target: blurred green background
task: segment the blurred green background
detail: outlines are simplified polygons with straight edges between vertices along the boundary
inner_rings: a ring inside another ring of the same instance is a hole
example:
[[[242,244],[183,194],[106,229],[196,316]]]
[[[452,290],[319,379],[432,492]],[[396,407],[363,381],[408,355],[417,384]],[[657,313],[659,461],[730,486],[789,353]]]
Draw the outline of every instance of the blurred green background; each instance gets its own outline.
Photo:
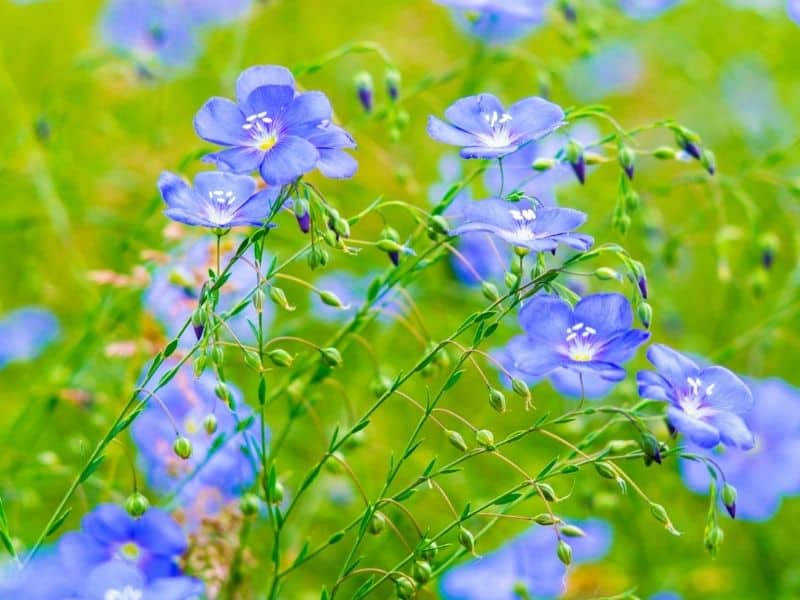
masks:
[[[272,1],[259,4],[250,17],[203,35],[205,51],[192,69],[167,80],[143,80],[128,63],[103,48],[97,32],[102,2],[72,0],[23,5],[0,3],[0,187],[4,201],[0,217],[0,314],[29,303],[49,306],[62,321],[62,339],[35,362],[10,366],[0,373],[0,490],[14,533],[23,545],[32,543],[85,456],[122,406],[142,365],[164,339],[153,320],[141,311],[141,288],[93,283],[90,272],[105,269],[128,275],[146,262],[142,252],[170,249],[155,183],[162,169],[197,171],[203,166],[190,158],[205,148],[192,130],[193,113],[212,95],[231,96],[237,74],[250,64],[306,65],[348,42],[371,40],[383,46],[403,74],[404,90],[413,90],[420,80],[466,66],[476,48],[443,8],[427,0]],[[626,129],[669,117],[697,131],[717,155],[718,176],[710,179],[697,164],[639,160],[635,185],[643,201],[624,237],[610,226],[619,172],[610,164],[593,171],[585,188],[573,184],[559,191],[560,201],[589,213],[587,229],[599,242],[620,242],[649,269],[654,339],[720,362],[744,375],[782,377],[796,385],[799,312],[797,145],[800,97],[795,57],[800,53],[800,29],[780,11],[766,14],[705,0],[685,2],[655,21],[635,22],[600,3],[580,3],[577,26],[555,17],[501,60],[484,59],[472,73],[471,90],[493,92],[507,102],[538,93],[544,73],[551,79],[551,99],[565,107],[586,103],[587,56],[615,44],[629,44],[643,61],[637,84],[600,99]],[[556,484],[561,493],[573,492],[562,511],[574,517],[597,515],[613,523],[615,538],[610,555],[599,564],[577,568],[572,574],[568,597],[610,594],[636,587],[643,596],[669,588],[689,598],[799,598],[800,580],[795,521],[800,517],[800,501],[788,501],[768,524],[726,522],[724,547],[715,561],[705,553],[701,538],[708,501],[687,491],[673,463],[631,471],[651,496],[666,506],[683,536],[668,536],[636,497],[619,496],[613,484],[590,474]],[[359,173],[352,182],[320,181],[320,185],[344,215],[353,215],[380,195],[428,207],[428,187],[439,179],[436,163],[448,150],[425,135],[427,114],[439,114],[466,89],[463,76],[408,95],[402,102],[411,120],[397,141],[391,139],[386,122],[365,116],[355,96],[352,77],[362,68],[374,73],[381,103],[383,63],[373,53],[346,56],[299,80],[302,87],[326,91],[341,122],[358,140]],[[404,443],[418,415],[398,398],[374,418],[364,444],[347,456],[372,496],[382,483],[390,451]],[[464,292],[443,263],[424,275],[412,289],[431,337],[445,337],[466,314],[484,304],[479,291]],[[502,417],[491,410],[475,373],[468,374],[447,401],[500,436],[532,421],[518,406]],[[129,470],[121,447],[101,472],[79,490],[69,528],[97,501],[122,501],[130,491]],[[319,543],[361,510],[357,500],[345,508],[331,504],[323,493],[298,513],[290,544],[301,545],[306,528]],[[514,483],[516,474],[485,459],[448,479],[448,490],[461,501],[484,498]],[[409,366],[421,349],[401,325],[377,325],[366,332],[378,360],[390,374]],[[288,441],[279,467],[290,491],[326,443],[308,420]],[[338,573],[343,558],[335,551],[323,555],[287,587],[285,598],[314,598]],[[345,355],[345,368],[336,376],[357,408],[366,409],[373,370],[366,354],[356,346]],[[272,330],[322,341],[332,329],[308,319],[306,290],[287,288],[300,311],[277,314]],[[348,414],[334,385],[309,392],[327,436]],[[557,450],[540,440],[528,440],[509,453],[535,473]],[[436,454],[451,460],[457,453],[431,428],[424,450],[409,463],[406,482]],[[424,522],[445,523],[447,509],[433,491],[409,500],[409,507]],[[332,267],[363,272],[385,265],[385,255],[368,249],[358,258],[335,254]],[[367,541],[367,553],[385,566],[399,559],[403,549],[389,536]],[[288,221],[270,235],[268,251],[286,256],[299,247],[296,231]],[[554,411],[569,404],[544,385],[535,388],[536,407]],[[505,522],[480,544],[489,550],[522,528]],[[354,232],[362,239],[375,239],[384,223],[372,216]],[[399,209],[384,216],[404,235],[414,223]],[[765,240],[779,240],[773,268],[760,266]],[[611,395],[615,403],[631,402],[636,391],[630,380]],[[644,148],[674,143],[664,131],[642,136]],[[134,341],[132,355],[120,357],[107,353],[109,343]],[[244,374],[236,380],[253,403],[254,385]],[[407,389],[413,397],[423,397],[425,383],[419,380]],[[328,473],[325,486],[349,485],[343,477]],[[267,547],[266,529],[252,548],[256,556]],[[290,271],[304,278],[314,277],[303,262]],[[275,430],[286,416],[276,411],[267,420]],[[512,318],[504,335],[517,333]],[[597,283],[592,290],[617,288]]]

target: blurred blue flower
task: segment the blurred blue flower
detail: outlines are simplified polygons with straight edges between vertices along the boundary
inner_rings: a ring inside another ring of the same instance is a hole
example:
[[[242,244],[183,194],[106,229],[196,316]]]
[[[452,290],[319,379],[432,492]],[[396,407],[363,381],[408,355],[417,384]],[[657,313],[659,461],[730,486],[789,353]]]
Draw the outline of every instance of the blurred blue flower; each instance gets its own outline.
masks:
[[[502,276],[511,259],[511,249],[507,244],[496,245],[491,235],[483,233],[464,233],[455,240],[454,246],[459,255],[454,254],[451,258],[450,263],[457,279],[467,285],[473,286]],[[462,162],[454,155],[445,155],[439,162],[439,174],[442,180],[429,188],[429,197],[432,204],[437,204],[444,197],[451,185],[462,177]],[[445,218],[459,214],[472,200],[471,194],[468,188],[464,188],[456,196],[444,214]],[[509,155],[509,160],[518,153]]]
[[[60,335],[59,325],[57,319],[49,310],[39,307],[26,307],[13,311],[0,319],[0,369],[13,362],[30,360],[34,358]]]
[[[677,5],[682,0],[619,0],[620,7],[623,12],[630,17],[639,20],[645,20],[655,18]]]
[[[525,335],[513,337],[504,347],[493,350],[491,354],[512,376],[521,379],[531,387],[546,378],[554,389],[562,395],[575,398],[596,399],[606,396],[617,382],[609,381],[591,372],[581,374],[576,371],[558,366],[545,376],[532,376],[516,368],[514,364],[514,356],[524,351],[526,345],[530,343]],[[511,390],[511,383],[509,377],[502,377],[505,386]]]
[[[525,36],[544,22],[545,10],[551,0],[435,0],[439,4],[453,8],[457,23],[471,35],[489,44],[507,43]]]
[[[203,139],[229,148],[207,156],[206,160],[237,173],[248,173],[258,170],[268,185],[282,185],[290,183],[317,167],[320,160],[327,176],[341,178],[351,177],[355,171],[356,163],[340,149],[354,146],[352,138],[343,130],[331,125],[332,109],[326,95],[317,91],[296,93],[294,78],[288,69],[278,66],[256,66],[246,70],[239,76],[236,86],[237,102],[219,97],[211,98],[195,116],[194,123],[197,134]],[[326,151],[323,158],[320,148]]]
[[[207,514],[215,514],[224,502],[244,493],[254,483],[259,467],[260,423],[256,418],[244,431],[237,431],[237,424],[247,421],[252,415],[251,408],[243,402],[241,393],[235,386],[228,384],[236,409],[235,415],[215,394],[216,378],[208,372],[195,378],[190,365],[185,365],[167,385],[158,392],[158,401],[151,399],[144,410],[131,427],[132,437],[139,450],[139,461],[151,488],[163,494],[177,493],[178,503],[184,506],[200,498],[203,504],[193,508],[207,510]],[[192,455],[187,459],[180,458],[172,451],[176,433],[171,420],[165,413],[164,406],[168,410],[180,435],[188,438],[192,445]],[[216,428],[210,432],[205,428],[205,419],[212,414],[216,420]],[[207,454],[214,445],[215,451],[207,461]],[[170,363],[161,368],[163,372],[175,365]]]
[[[563,125],[564,113],[560,107],[542,98],[532,97],[521,100],[510,106],[507,111],[493,94],[480,94],[459,99],[444,111],[448,123],[429,115],[427,130],[432,139],[448,144],[462,147],[460,153],[463,158],[498,158],[514,152],[526,144],[541,138]]]
[[[584,252],[593,245],[593,238],[585,234],[575,233],[574,230],[585,222],[587,217],[585,213],[572,209],[553,207],[540,207],[530,200],[511,202],[497,197],[464,205],[460,212],[452,217],[456,225],[451,232],[456,235],[473,232],[483,232],[491,234],[514,246],[527,248],[535,252],[555,251],[560,243]]]
[[[174,251],[172,260],[166,264],[159,265],[152,274],[150,284],[144,295],[144,305],[165,327],[167,335],[175,337],[196,308],[202,284],[208,279],[208,268],[215,268],[216,258],[215,242],[204,239],[198,239],[183,244]],[[222,313],[234,307],[249,290],[256,287],[257,278],[252,265],[240,259],[231,267],[231,275],[220,290],[217,312]],[[253,340],[253,334],[247,322],[248,311],[243,311],[226,322],[240,342],[247,343]],[[269,327],[275,310],[270,302],[263,305],[263,318],[265,327]],[[180,340],[181,347],[191,346],[195,341],[194,334],[189,327]],[[219,330],[222,337],[229,337],[228,327],[224,326]],[[224,266],[231,255],[224,253],[220,262]],[[269,257],[265,254],[264,262],[269,263]]]
[[[648,600],[682,600],[682,596],[674,592],[668,591],[662,591],[664,592],[659,592],[649,597]]]
[[[181,68],[190,65],[200,53],[192,21],[188,20],[178,4],[154,0],[110,0],[101,21],[101,33],[104,40],[108,45],[146,67],[163,66],[169,68]]]
[[[178,576],[161,578],[149,582],[141,571],[129,564],[119,561],[109,561],[91,570],[82,582],[82,589],[78,597],[83,600],[199,600],[203,597],[204,587],[200,581],[189,577]]]
[[[700,368],[694,361],[670,348],[659,343],[648,347],[647,358],[656,367],[656,371],[642,371],[637,374],[638,394],[643,398],[669,402],[667,414],[670,424],[694,443],[705,448],[712,448],[721,442],[726,445],[746,449],[752,448],[754,444],[753,436],[742,417],[753,407],[753,397],[749,389],[737,376],[727,369],[717,366]]]
[[[171,2],[181,9],[186,18],[192,23],[199,26],[211,24],[223,24],[245,16],[253,6],[255,0],[166,0]]]
[[[0,572],[0,597],[4,600],[14,600],[20,598],[27,600],[60,600],[77,597],[81,579],[71,572],[66,570],[59,557],[57,548],[45,547],[20,571],[18,565],[8,562]]]
[[[186,536],[178,524],[164,511],[158,508],[150,508],[139,518],[132,517],[120,506],[113,504],[101,504],[82,518],[80,531],[69,532],[60,539],[58,545],[58,555],[65,569],[76,576],[84,576],[91,568],[110,560],[120,561],[134,566],[141,571],[148,580],[179,575],[178,558],[186,551],[188,544]]]
[[[520,596],[515,590],[524,589],[529,595],[539,598],[556,598],[565,591],[566,568],[556,556],[557,538],[552,528],[535,526],[495,551],[451,569],[442,576],[440,590],[445,600],[519,600]],[[599,518],[573,522],[584,530],[586,536],[566,538],[573,551],[573,562],[578,564],[602,559],[610,549],[612,534],[610,526]]]
[[[800,0],[787,0],[786,8],[789,18],[796,23],[800,25]]]
[[[543,294],[534,296],[520,311],[519,320],[526,333],[525,343],[518,343],[508,348],[514,360],[513,366],[518,371],[534,376],[543,376],[560,367],[584,374],[592,374],[608,381],[620,381],[627,375],[621,365],[632,358],[637,348],[649,339],[649,332],[632,329],[633,316],[629,300],[620,294],[592,294],[579,301],[573,309],[566,301],[556,296]]]
[[[338,322],[350,320],[364,303],[369,285],[379,273],[370,273],[362,276],[347,271],[329,272],[318,278],[314,283],[319,290],[333,292],[347,308],[338,308],[325,304],[316,293],[312,293],[312,314],[321,321]],[[383,322],[389,322],[399,315],[405,314],[406,310],[395,294],[391,293],[376,303],[372,310],[379,311],[378,319]]]
[[[566,75],[566,83],[568,88],[577,99],[583,102],[592,102],[600,100],[614,94],[624,94],[636,88],[643,78],[644,72],[644,64],[636,50],[631,45],[620,43],[614,43],[604,47],[574,63]]]
[[[791,467],[800,455],[800,390],[777,378],[762,380],[747,379],[755,401],[752,410],[743,418],[753,434],[755,443],[754,448],[746,452],[721,447],[711,451],[692,444],[687,445],[688,451],[713,459],[721,468],[727,480],[737,489],[736,510],[737,518],[755,521],[763,521],[772,517],[779,509],[782,498],[800,494],[800,470]],[[709,493],[710,474],[702,462],[683,459],[680,464],[684,480],[689,488],[698,493]]]
[[[277,198],[280,189],[272,186],[258,193],[255,180],[248,175],[237,175],[215,171],[200,173],[195,177],[194,187],[190,187],[185,180],[170,172],[163,172],[158,181],[158,186],[163,199],[167,205],[166,216],[181,223],[217,229],[226,229],[237,226],[262,226],[269,215],[272,202]]]

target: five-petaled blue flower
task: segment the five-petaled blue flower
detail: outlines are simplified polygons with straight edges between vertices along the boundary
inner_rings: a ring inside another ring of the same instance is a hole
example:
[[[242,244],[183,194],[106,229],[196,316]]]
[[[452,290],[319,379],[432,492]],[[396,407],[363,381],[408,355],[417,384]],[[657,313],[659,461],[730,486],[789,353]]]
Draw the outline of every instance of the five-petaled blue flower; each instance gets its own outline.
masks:
[[[797,495],[800,491],[800,470],[786,466],[794,464],[800,454],[800,390],[777,378],[763,380],[746,380],[754,396],[754,406],[744,419],[754,436],[755,446],[749,451],[719,447],[713,451],[688,444],[686,450],[713,459],[722,470],[727,481],[735,487],[738,492],[736,502],[736,516],[745,520],[762,521],[769,519],[778,511],[782,498]],[[708,493],[710,476],[707,468],[702,462],[684,459],[680,463],[684,480],[689,488],[698,493]]]
[[[746,449],[752,448],[754,444],[753,436],[742,417],[753,407],[753,397],[745,383],[729,370],[719,366],[701,367],[687,357],[664,345],[654,344],[647,350],[647,358],[655,366],[657,371],[642,371],[637,374],[639,395],[644,398],[669,402],[667,417],[671,425],[694,443],[704,448],[712,448],[721,442],[726,445]]]
[[[440,588],[443,597],[447,600],[516,600],[527,597],[546,598],[558,597],[565,591],[566,567],[561,563],[556,554],[557,539],[553,529],[535,526],[512,540],[497,550],[449,570],[442,578]],[[567,538],[573,552],[573,563],[593,562],[602,559],[610,550],[612,534],[609,524],[599,519],[573,522],[585,531],[584,537]]]
[[[554,207],[539,208],[535,201],[525,200],[514,202],[495,198],[486,200],[465,204],[459,214],[455,216],[456,226],[451,232],[456,235],[473,232],[485,232],[490,233],[515,246],[524,247],[537,252],[548,251],[554,252],[560,243],[581,251],[587,250],[593,243],[593,238],[585,234],[575,233],[574,230],[586,221],[586,214],[573,209]]]
[[[355,173],[356,163],[341,149],[353,147],[353,139],[343,130],[331,124],[332,108],[326,96],[318,91],[296,93],[294,78],[288,69],[278,66],[256,66],[246,70],[239,76],[236,86],[237,102],[218,97],[210,98],[195,116],[194,123],[196,131],[201,138],[228,148],[205,157],[220,167],[238,173],[248,173],[259,170],[265,182],[270,185],[282,185],[290,183],[317,167],[329,178],[349,178]]]
[[[560,367],[583,373],[591,373],[610,381],[619,381],[625,378],[625,371],[621,365],[633,356],[637,348],[649,338],[649,332],[632,329],[633,315],[629,301],[623,295],[615,293],[593,294],[580,300],[573,309],[566,301],[557,296],[544,294],[534,296],[520,311],[519,320],[527,336],[527,343],[518,345],[511,348],[515,369],[533,376],[543,376]]]
[[[460,153],[463,158],[500,158],[517,150],[523,146],[552,132],[564,123],[564,112],[559,106],[539,97],[531,97],[518,101],[506,110],[498,99],[493,94],[480,94],[459,99],[444,112],[448,123],[433,116],[429,117],[427,131],[432,138],[443,143],[462,147]]]
[[[178,559],[188,547],[188,540],[178,524],[164,511],[158,508],[149,508],[140,519],[132,517],[120,506],[112,504],[101,504],[83,518],[80,531],[66,533],[60,540],[58,546],[59,558],[66,569],[74,574],[86,573],[93,567],[110,560],[117,560],[129,563],[141,571],[149,580],[180,575]]]
[[[218,229],[227,229],[237,226],[262,226],[269,215],[271,204],[275,199],[279,188],[271,187],[258,192],[255,180],[248,175],[240,175],[214,171],[197,174],[194,181],[194,187],[190,187],[186,181],[173,173],[167,172],[162,173],[158,182],[158,187],[167,206],[166,215],[174,220],[185,224]]]

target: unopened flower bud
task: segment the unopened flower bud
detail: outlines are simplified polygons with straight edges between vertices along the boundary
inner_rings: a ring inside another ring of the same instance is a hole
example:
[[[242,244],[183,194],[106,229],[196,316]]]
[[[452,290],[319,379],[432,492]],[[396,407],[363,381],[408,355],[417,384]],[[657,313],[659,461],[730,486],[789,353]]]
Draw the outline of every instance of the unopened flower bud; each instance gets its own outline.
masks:
[[[553,488],[549,484],[545,483],[537,483],[536,486],[540,494],[543,498],[549,502],[553,502],[557,500],[557,496]]]
[[[341,366],[343,362],[340,352],[334,347],[330,347],[319,350],[322,356],[322,360],[325,365],[331,368],[335,368]]]
[[[726,482],[722,489],[722,497],[723,503],[727,511],[731,518],[735,518],[736,514],[736,509],[737,491],[733,486]]]
[[[269,290],[269,294],[270,298],[274,303],[288,311],[292,311],[296,308],[289,304],[285,293],[283,289],[276,286],[271,286]]]
[[[463,452],[467,451],[468,447],[466,443],[461,434],[454,430],[447,430],[445,433],[449,441],[452,445],[458,449]]]
[[[197,307],[192,315],[191,322],[197,341],[203,337],[205,326],[205,312],[202,307]]]
[[[176,455],[181,458],[185,460],[189,459],[192,453],[192,445],[189,439],[180,435],[174,442],[173,449]]]
[[[557,555],[559,559],[564,565],[569,566],[572,561],[572,550],[571,546],[562,540],[558,540]]]
[[[501,414],[506,412],[506,400],[504,395],[501,391],[494,388],[489,388],[489,398],[490,404],[494,410]]]
[[[558,518],[548,513],[542,513],[533,517],[533,521],[539,525],[546,526],[550,526],[560,521]]]
[[[231,395],[227,385],[224,381],[218,381],[215,386],[215,394],[219,400],[228,403]]]
[[[458,540],[461,546],[469,552],[473,554],[475,553],[475,542],[473,534],[469,530],[462,526],[459,528]]]
[[[275,481],[274,484],[269,492],[268,499],[271,504],[276,505],[280,505],[283,501],[285,494],[285,489],[283,485],[280,481]]]
[[[244,351],[244,360],[247,365],[251,368],[255,370],[260,371],[262,366],[261,363],[261,358],[257,352],[249,350]]]
[[[245,516],[251,516],[258,513],[260,506],[259,497],[252,493],[247,493],[242,496],[239,505],[240,511]]]
[[[579,527],[574,525],[568,524],[564,524],[559,528],[562,535],[569,537],[585,537],[585,531]]]
[[[449,230],[449,226],[446,219],[440,215],[434,215],[429,218],[428,223],[428,230],[432,233],[434,237],[437,235],[448,235]]]
[[[662,160],[666,160],[675,159],[677,155],[676,151],[672,148],[667,146],[661,146],[652,151],[652,155],[656,158]]]
[[[476,432],[476,442],[481,446],[491,451],[494,447],[494,438],[493,433],[489,430],[485,429],[481,429]]]
[[[707,526],[704,535],[704,544],[708,552],[715,558],[724,539],[724,532],[717,524],[712,524]]]
[[[515,377],[511,379],[511,384],[513,392],[528,403],[531,399],[531,393],[529,387],[526,382],[518,378]]]
[[[645,433],[642,437],[640,446],[645,458],[645,464],[649,466],[653,462],[660,464],[662,459],[661,454],[660,445],[657,439],[651,433]]]
[[[385,81],[388,95],[392,101],[398,100],[400,93],[400,87],[402,78],[400,72],[396,69],[388,69],[385,75]]]
[[[415,561],[412,567],[412,577],[420,584],[425,584],[432,578],[432,570],[431,566],[428,562],[423,560],[424,561]]]
[[[275,365],[281,367],[288,367],[292,365],[294,358],[286,350],[282,349],[275,349],[268,352],[267,355],[268,359]]]
[[[551,169],[559,164],[557,160],[550,158],[537,158],[532,164],[532,169],[536,171],[546,171]]]
[[[214,414],[209,414],[204,418],[203,425],[204,429],[208,435],[212,435],[216,432],[218,425],[217,419]]]
[[[628,178],[632,180],[634,175],[634,170],[635,152],[628,146],[624,145],[619,148],[618,158],[620,165]]]
[[[323,290],[319,292],[319,296],[323,303],[330,306],[340,309],[348,309],[349,305],[344,304],[337,295],[329,291]]]
[[[374,86],[372,77],[370,73],[366,71],[359,71],[354,78],[354,83],[357,91],[359,100],[366,112],[371,112],[373,108]]]
[[[370,384],[370,389],[373,395],[378,398],[384,395],[392,388],[393,382],[391,378],[384,374],[378,373]]]
[[[298,226],[303,233],[309,233],[311,226],[311,220],[308,202],[305,198],[298,198],[293,201],[293,209],[298,225]]]
[[[653,310],[650,304],[646,302],[641,302],[637,307],[637,314],[641,322],[644,327],[649,329],[652,322]]]
[[[433,540],[424,539],[421,545],[421,549],[420,554],[421,558],[429,563],[434,560],[438,552],[438,544]]]
[[[369,532],[373,535],[377,535],[381,533],[384,529],[386,525],[386,518],[384,514],[380,511],[376,511],[372,515],[369,525]]]
[[[195,377],[199,377],[204,372],[207,362],[207,356],[205,352],[200,352],[197,356],[194,361],[194,373]]]
[[[519,284],[520,278],[519,276],[509,271],[505,273],[504,280],[506,286],[509,290],[513,290],[517,288]]]
[[[323,248],[316,245],[311,248],[307,259],[309,267],[313,270],[327,265],[329,260],[328,252]]]
[[[215,366],[219,367],[223,366],[224,360],[224,351],[222,346],[217,343],[213,347],[211,351],[211,358],[212,362]]]
[[[617,475],[616,471],[606,462],[599,461],[594,463],[595,468],[599,475],[605,478],[610,479],[616,479]]]
[[[612,268],[608,267],[600,267],[594,270],[594,274],[598,279],[603,280],[619,280],[620,276],[618,272]]]
[[[708,149],[703,149],[700,159],[701,164],[706,170],[710,175],[714,175],[716,171],[716,161],[714,153]]]
[[[144,495],[137,491],[134,491],[126,500],[125,505],[125,509],[129,515],[136,518],[140,517],[146,512],[149,507],[149,501]]]
[[[565,149],[565,156],[577,178],[582,185],[585,181],[586,169],[586,162],[583,148],[580,143],[573,139],[570,139]]]
[[[395,594],[399,600],[410,600],[415,597],[417,589],[416,583],[410,578],[405,575],[400,575],[395,581]]]
[[[481,289],[483,294],[488,300],[492,301],[496,301],[501,297],[497,288],[493,283],[484,281],[481,285]]]

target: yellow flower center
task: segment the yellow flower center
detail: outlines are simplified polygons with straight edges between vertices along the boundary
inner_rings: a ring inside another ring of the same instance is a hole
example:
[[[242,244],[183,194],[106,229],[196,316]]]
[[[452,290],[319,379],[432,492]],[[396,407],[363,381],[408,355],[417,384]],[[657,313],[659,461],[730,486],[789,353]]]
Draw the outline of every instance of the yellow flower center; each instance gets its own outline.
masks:
[[[574,361],[581,362],[587,362],[592,360],[592,357],[590,353],[584,350],[579,350],[571,353],[570,356]]]
[[[259,142],[258,148],[263,151],[268,151],[276,145],[277,141],[277,136],[273,133],[271,133]]]
[[[132,561],[137,560],[140,554],[140,549],[136,543],[132,542],[127,542],[119,547],[119,553],[122,558]]]

